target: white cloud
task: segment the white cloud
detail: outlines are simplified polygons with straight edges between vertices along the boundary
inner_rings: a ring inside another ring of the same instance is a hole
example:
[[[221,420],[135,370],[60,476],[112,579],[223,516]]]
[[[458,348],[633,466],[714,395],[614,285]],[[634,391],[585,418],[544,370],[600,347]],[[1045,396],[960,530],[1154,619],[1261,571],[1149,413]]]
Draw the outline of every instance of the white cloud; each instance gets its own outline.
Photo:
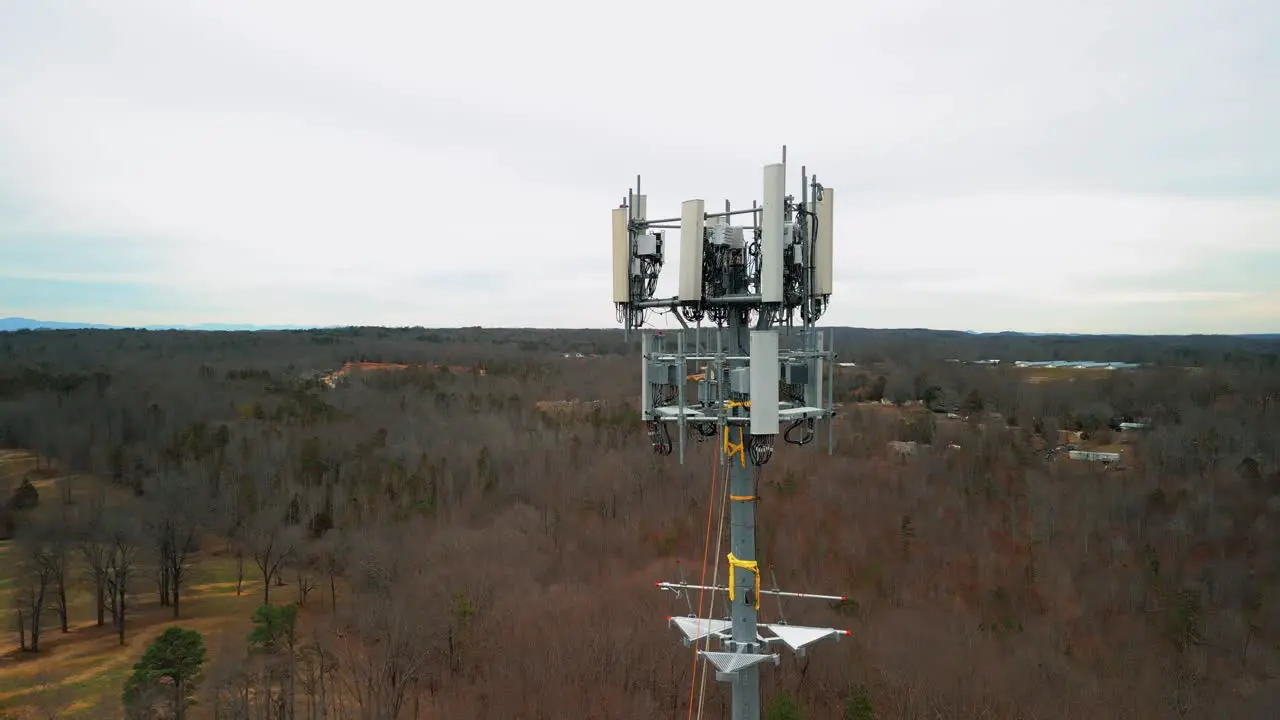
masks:
[[[652,214],[694,196],[742,205],[758,195],[760,168],[788,141],[795,183],[802,162],[839,192],[837,288],[830,323],[1106,332],[1134,305],[1197,306],[1182,326],[1177,312],[1123,320],[1152,331],[1277,328],[1280,312],[1252,295],[1226,297],[1247,256],[1279,263],[1280,201],[1280,153],[1271,129],[1280,123],[1276,51],[1266,40],[1280,13],[1243,3],[1144,2],[1057,4],[1027,2],[817,4],[782,13],[771,3],[651,3],[632,13],[587,1],[533,4],[307,3],[58,3],[0,5],[0,200],[0,254],[13,258],[0,275],[145,283],[169,288],[173,321],[610,326],[607,212],[642,172]],[[1221,288],[1186,285],[1207,251],[1217,254]],[[94,236],[108,238],[128,264],[72,251]],[[37,233],[64,258],[18,251]],[[129,318],[97,316],[68,319],[120,322]]]

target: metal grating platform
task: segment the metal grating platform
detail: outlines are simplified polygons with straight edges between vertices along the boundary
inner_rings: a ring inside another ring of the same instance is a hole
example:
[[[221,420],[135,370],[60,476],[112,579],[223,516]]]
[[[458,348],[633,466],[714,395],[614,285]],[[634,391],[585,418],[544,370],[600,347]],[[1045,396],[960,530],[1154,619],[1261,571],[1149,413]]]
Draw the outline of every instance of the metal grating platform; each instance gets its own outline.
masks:
[[[741,670],[752,667],[767,661],[772,661],[776,666],[780,661],[778,654],[763,654],[718,652],[702,651],[700,654],[714,665],[720,673],[735,673]]]

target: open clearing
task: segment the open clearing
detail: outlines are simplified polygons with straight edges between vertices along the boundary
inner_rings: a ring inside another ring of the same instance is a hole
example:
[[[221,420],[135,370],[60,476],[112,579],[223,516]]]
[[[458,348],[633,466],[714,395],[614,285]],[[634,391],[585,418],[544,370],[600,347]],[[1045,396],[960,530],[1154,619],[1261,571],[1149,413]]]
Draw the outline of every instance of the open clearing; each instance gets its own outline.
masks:
[[[1069,382],[1081,379],[1095,380],[1104,379],[1113,373],[1119,371],[1101,368],[1045,367],[1031,367],[1027,368],[1014,368],[1015,372],[1021,375],[1024,382],[1031,384],[1039,384],[1055,382]]]
[[[15,590],[17,565],[12,540],[0,543],[0,609],[6,617],[0,637],[0,718],[96,718],[121,717],[120,697],[126,677],[149,643],[167,628],[176,625],[202,632],[213,665],[223,637],[246,637],[250,627],[249,618],[261,600],[261,580],[252,580],[257,568],[247,562],[241,596],[236,595],[237,561],[232,557],[203,552],[193,561],[191,574],[182,591],[182,619],[174,620],[171,608],[160,606],[154,585],[139,571],[126,623],[126,644],[121,646],[109,620],[103,627],[96,627],[93,588],[74,562],[68,589],[69,633],[62,633],[54,606],[43,614],[39,653],[22,653],[11,609]],[[23,451],[0,450],[0,489],[11,488],[35,468],[35,457]],[[40,489],[42,506],[59,502],[59,484],[67,478],[53,473],[32,483]],[[96,479],[75,475],[73,501]],[[209,710],[206,702],[190,714],[194,718]],[[293,599],[286,588],[277,588],[281,600]],[[126,502],[127,493],[120,493],[119,501]]]

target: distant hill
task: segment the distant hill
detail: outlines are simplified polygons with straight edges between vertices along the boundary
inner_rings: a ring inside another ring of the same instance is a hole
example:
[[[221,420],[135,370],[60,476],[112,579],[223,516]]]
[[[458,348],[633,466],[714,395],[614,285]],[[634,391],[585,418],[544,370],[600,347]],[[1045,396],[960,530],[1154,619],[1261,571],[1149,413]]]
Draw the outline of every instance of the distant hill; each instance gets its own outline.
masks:
[[[239,331],[280,330],[297,330],[312,329],[312,326],[286,325],[269,325],[263,326],[247,324],[215,323],[205,323],[190,325],[121,326],[87,323],[48,321],[25,318],[11,317],[0,319],[0,331],[39,330],[67,330],[90,329],[108,330],[133,328],[151,330]]]
[[[10,331],[34,329],[112,329],[111,326],[95,324],[51,321],[41,321],[24,318],[11,317],[0,319],[0,331]]]
[[[210,331],[264,331],[330,329],[340,326],[274,325],[261,325],[226,323],[204,323],[189,325],[162,325],[134,326],[38,320],[28,318],[11,317],[0,319],[0,332],[26,330],[68,330],[89,329],[112,330],[128,329]],[[970,330],[958,331],[939,330],[924,328],[902,328],[898,329],[878,329],[871,332],[886,333],[951,333],[957,336],[986,337],[1067,338],[1130,338],[1153,337],[1194,337],[1194,335],[1172,335],[1148,336],[1131,334],[1103,333],[1098,334],[1022,332],[1016,331],[982,332]],[[1218,337],[1233,337],[1267,341],[1280,340],[1280,333],[1222,335]],[[868,329],[843,326],[825,326],[829,329],[860,332]]]

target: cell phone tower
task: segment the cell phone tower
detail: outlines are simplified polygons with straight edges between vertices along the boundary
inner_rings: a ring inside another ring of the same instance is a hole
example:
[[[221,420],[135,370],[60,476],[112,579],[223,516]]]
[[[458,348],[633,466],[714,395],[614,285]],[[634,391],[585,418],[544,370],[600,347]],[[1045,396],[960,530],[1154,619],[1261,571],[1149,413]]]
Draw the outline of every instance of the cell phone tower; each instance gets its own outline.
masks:
[[[799,447],[815,440],[817,422],[826,421],[828,455],[832,452],[834,354],[830,335],[814,328],[829,303],[833,282],[833,191],[801,169],[800,198],[786,194],[786,147],[781,162],[764,166],[762,202],[735,211],[726,200],[724,212],[707,212],[702,198],[684,201],[679,217],[650,219],[639,179],[612,216],[614,303],[627,333],[642,326],[649,312],[673,313],[683,329],[671,331],[641,331],[642,367],[641,410],[655,453],[669,455],[678,448],[678,461],[684,463],[686,438],[717,441],[720,467],[728,471],[728,486],[720,501],[730,503],[730,547],[726,586],[657,581],[656,586],[686,599],[690,616],[669,619],[698,656],[715,667],[717,680],[731,683],[733,720],[757,720],[760,716],[760,666],[781,661],[775,649],[783,645],[800,656],[816,641],[848,634],[847,630],[757,621],[761,595],[780,598],[844,601],[846,597],[762,589],[756,550],[755,525],[759,475],[773,453],[776,437]],[[678,296],[654,298],[667,247],[666,230],[680,230]],[[692,607],[690,591],[708,592],[728,609],[719,617],[701,617]]]

